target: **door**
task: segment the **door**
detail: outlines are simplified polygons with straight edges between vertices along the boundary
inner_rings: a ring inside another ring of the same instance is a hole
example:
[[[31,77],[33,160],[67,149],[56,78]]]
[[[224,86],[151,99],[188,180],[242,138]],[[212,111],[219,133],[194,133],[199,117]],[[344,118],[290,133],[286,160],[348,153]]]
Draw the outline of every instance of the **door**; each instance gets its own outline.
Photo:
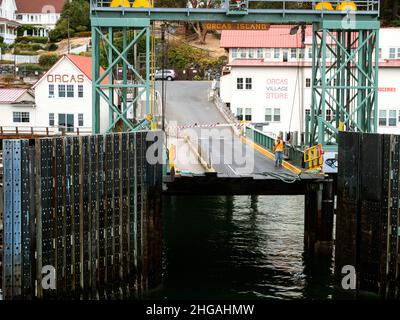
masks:
[[[74,114],[59,114],[58,117],[58,125],[60,130],[65,130],[65,132],[73,132],[74,130]]]

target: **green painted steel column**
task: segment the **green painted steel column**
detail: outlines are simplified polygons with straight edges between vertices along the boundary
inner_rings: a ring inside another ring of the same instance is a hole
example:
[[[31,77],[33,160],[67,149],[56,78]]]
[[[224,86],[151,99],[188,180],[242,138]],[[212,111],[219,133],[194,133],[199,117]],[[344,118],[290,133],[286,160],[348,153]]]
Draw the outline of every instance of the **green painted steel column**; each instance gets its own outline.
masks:
[[[357,64],[358,68],[357,99],[357,113],[356,115],[357,119],[357,123],[361,128],[362,131],[365,131],[365,124],[364,119],[365,111],[365,89],[362,88],[365,86],[365,76],[361,70],[365,70],[364,60],[365,58],[365,44],[360,48],[358,48],[358,59]],[[358,42],[359,46],[365,41],[364,35],[365,37],[364,31],[360,30],[358,32]]]
[[[311,116],[309,130],[310,131],[306,134],[310,137],[308,139],[310,147],[314,144],[314,133],[313,131],[316,125],[315,120],[317,104],[316,90],[317,82],[317,75],[318,61],[319,57],[317,56],[318,50],[317,28],[317,24],[313,24],[313,37],[312,60],[312,98],[310,112],[311,110]]]
[[[114,82],[113,78],[113,74],[112,70],[110,71],[108,75],[108,84],[111,86],[108,91],[109,91],[108,95],[109,113],[109,125],[111,125],[114,121],[114,113],[111,107],[110,107],[114,102],[114,88],[112,88],[113,82]],[[109,41],[108,48],[108,67],[112,64],[114,60],[113,57],[113,49],[110,44],[113,44],[114,38],[113,31],[114,31],[112,27],[108,27],[108,43]],[[106,50],[106,48],[103,49]]]
[[[321,74],[321,84],[322,88],[321,93],[321,115],[317,114],[318,120],[318,144],[322,144],[324,147],[325,143],[325,138],[324,125],[321,118],[325,117],[326,109],[326,98],[327,82],[326,75],[327,77],[326,70],[326,63],[327,43],[326,39],[327,35],[327,29],[323,27],[322,34],[321,45],[322,51]]]
[[[146,28],[146,75],[145,79],[146,95],[146,116],[151,113],[150,112],[150,61],[151,57],[150,56],[151,52],[150,43],[151,39],[149,38],[151,37],[150,26]]]
[[[374,103],[373,107],[374,119],[374,124],[372,132],[374,133],[378,132],[378,116],[379,102],[378,97],[379,77],[379,28],[378,30],[374,30],[375,34],[375,51],[374,82]]]
[[[92,27],[92,75],[93,73],[92,82],[92,134],[96,134],[100,133],[100,97],[97,91],[97,80],[99,77],[99,72],[100,68],[99,64],[100,56],[99,51],[100,48],[99,35],[95,27]]]
[[[310,138],[309,134],[310,128],[310,115],[307,115],[306,113],[305,118],[305,130],[306,134],[305,139],[305,145],[308,146],[310,145]]]
[[[345,117],[344,113],[345,107],[345,96],[346,90],[343,88],[345,88],[346,80],[346,74],[345,72],[346,68],[342,68],[341,70],[340,81],[340,87],[341,85],[340,94],[340,101],[339,99],[340,105],[336,107],[338,107],[338,115],[340,118],[341,123],[342,121],[343,129],[345,125]],[[338,68],[341,68],[343,63],[344,64],[347,57],[345,54],[346,52],[342,47],[338,46],[337,46],[339,49],[339,53],[341,58],[341,62],[338,66]],[[342,31],[341,38],[342,39],[338,38],[339,42],[341,39],[341,44],[344,46],[346,43],[346,37],[347,33],[346,31]]]
[[[122,111],[124,112],[127,108],[127,89],[126,87],[122,89]],[[127,84],[128,83],[127,70],[127,64],[125,60],[123,60],[123,84]],[[126,49],[127,45],[127,29],[125,26],[123,29],[123,51]],[[127,126],[125,122],[123,125],[123,131],[126,132],[127,130]],[[128,54],[127,51],[124,55],[124,57],[127,61]]]

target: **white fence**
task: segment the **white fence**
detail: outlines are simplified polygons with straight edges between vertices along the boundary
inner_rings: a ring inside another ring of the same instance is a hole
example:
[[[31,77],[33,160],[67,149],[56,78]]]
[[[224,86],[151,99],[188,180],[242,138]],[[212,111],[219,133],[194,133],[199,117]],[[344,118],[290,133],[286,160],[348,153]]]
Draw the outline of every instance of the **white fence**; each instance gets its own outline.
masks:
[[[30,56],[28,55],[21,55],[5,54],[1,54],[0,56],[0,60],[4,60],[11,61],[15,62],[17,64],[28,63],[35,64],[39,63],[39,56],[37,55]]]

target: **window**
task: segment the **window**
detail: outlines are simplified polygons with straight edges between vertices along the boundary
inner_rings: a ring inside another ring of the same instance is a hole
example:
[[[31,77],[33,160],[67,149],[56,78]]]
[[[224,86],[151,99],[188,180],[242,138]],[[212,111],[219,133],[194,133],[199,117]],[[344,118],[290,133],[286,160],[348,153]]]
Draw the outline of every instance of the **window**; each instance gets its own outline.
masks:
[[[397,116],[396,118],[397,113],[396,110],[389,110],[389,114],[388,125],[391,126],[397,126]]]
[[[312,59],[313,49],[314,48],[310,47],[308,49],[308,58],[311,59]]]
[[[254,49],[249,49],[248,52],[248,57],[249,59],[253,59],[254,57]]]
[[[396,48],[390,48],[389,51],[389,58],[391,59],[395,59],[396,57]]]
[[[280,109],[278,108],[265,108],[265,121],[268,122],[280,122]]]
[[[306,78],[306,87],[309,88],[311,87],[311,79],[310,78]]]
[[[73,98],[74,96],[74,85],[67,85],[67,97],[69,98]]]
[[[297,49],[296,48],[292,48],[291,51],[291,59],[297,59]]]
[[[248,121],[252,121],[252,112],[251,108],[246,108],[245,111],[245,120]]]
[[[49,86],[49,98],[54,98],[54,86],[55,85],[51,84]]]
[[[280,122],[281,118],[280,117],[280,109],[278,108],[274,108],[274,114],[273,121],[276,122]]]
[[[271,57],[271,49],[269,48],[268,47],[265,51],[265,58],[270,59]]]
[[[79,98],[83,98],[83,85],[78,85],[78,96]]]
[[[80,113],[78,115],[78,126],[83,127],[84,125],[83,115],[84,114]]]
[[[16,123],[26,123],[30,122],[30,113],[28,112],[13,112],[13,122]]]
[[[242,119],[243,121],[243,109],[241,108],[237,108],[237,113],[236,115],[237,119],[241,121]]]
[[[239,90],[243,90],[244,86],[243,88],[243,78],[237,78],[237,89]]]
[[[238,55],[238,49],[236,48],[235,48],[231,49],[231,51],[232,59],[236,59]]]
[[[306,49],[302,48],[300,49],[299,50],[299,59],[304,59],[305,57],[305,50]]]
[[[280,57],[280,48],[275,48],[274,51],[274,59],[279,59]]]
[[[283,62],[287,62],[288,60],[289,50],[287,49],[283,49]]]
[[[326,111],[326,117],[325,117],[328,122],[332,121],[332,110],[328,109]]]
[[[387,114],[386,110],[380,110],[379,113],[379,125],[382,126],[386,126],[387,124]]]
[[[60,129],[64,129],[67,132],[73,132],[74,130],[74,115],[72,114],[58,114],[58,124]]]
[[[54,126],[54,113],[49,113],[49,126]]]
[[[397,58],[400,58],[400,48],[397,48]]]
[[[252,88],[252,78],[246,78],[246,82],[245,86],[246,90],[251,90]]]
[[[382,48],[379,48],[379,59],[382,59]]]
[[[60,97],[65,97],[66,95],[65,90],[65,88],[66,90],[65,85],[58,85],[59,98]]]
[[[265,121],[267,122],[271,122],[272,120],[272,108],[265,108]]]
[[[240,58],[245,59],[247,56],[247,50],[243,48],[241,49],[240,50]]]
[[[264,58],[264,54],[263,49],[257,49],[257,59],[262,59]]]

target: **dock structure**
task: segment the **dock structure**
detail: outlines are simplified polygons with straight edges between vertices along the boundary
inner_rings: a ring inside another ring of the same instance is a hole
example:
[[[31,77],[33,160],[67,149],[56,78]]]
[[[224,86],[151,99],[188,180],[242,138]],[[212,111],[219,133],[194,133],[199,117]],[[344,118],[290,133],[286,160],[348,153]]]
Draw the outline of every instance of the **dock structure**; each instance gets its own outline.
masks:
[[[149,136],[155,137],[158,132],[137,132],[94,136],[39,139],[34,141],[34,146],[29,146],[29,140],[4,140],[4,229],[3,280],[2,286],[4,299],[30,299],[34,298],[53,299],[116,299],[140,296],[149,289],[157,287],[161,280],[161,193],[162,171],[161,164],[150,165],[146,160],[146,152],[149,146]]]
[[[342,271],[344,266],[352,266],[356,270],[357,280],[357,289],[379,293],[382,297],[390,299],[400,299],[400,222],[399,218],[400,144],[400,136],[371,134],[341,133],[339,141],[339,160],[336,238],[335,272],[336,280],[339,285],[343,275]]]
[[[313,23],[313,100],[311,115],[307,120],[306,140],[311,148],[318,142],[326,150],[339,150],[339,167],[343,165],[338,180],[337,260],[336,275],[344,262],[360,269],[360,288],[378,289],[387,297],[398,297],[398,144],[397,138],[360,138],[364,133],[376,131],[377,115],[377,64],[378,50],[373,51],[379,35],[379,1],[355,1],[361,10],[355,12],[315,10],[313,1],[304,1],[304,9],[286,9],[287,1],[276,1],[282,4],[281,9],[245,9],[231,11],[229,7],[206,9],[193,8],[113,7],[110,0],[91,0],[93,62],[93,133],[100,133],[100,100],[106,100],[109,107],[109,134],[60,137],[30,140],[3,140],[3,183],[4,205],[2,271],[2,291],[5,299],[118,299],[138,297],[161,284],[161,194],[169,195],[300,194],[305,196],[305,225],[304,240],[306,251],[317,252],[321,243],[332,243],[335,187],[335,177],[307,173],[287,162],[282,169],[275,169],[271,147],[274,139],[247,127],[243,136],[232,135],[231,148],[240,139],[240,147],[255,148],[255,171],[243,173],[238,168],[222,162],[216,165],[211,161],[212,155],[208,149],[202,150],[203,141],[197,141],[197,155],[208,168],[204,174],[169,172],[162,131],[137,131],[145,127],[154,129],[158,122],[154,114],[155,90],[150,75],[154,70],[152,26],[155,21],[238,21],[244,23]],[[128,53],[143,37],[145,41],[146,66],[143,74],[128,58]],[[126,116],[142,95],[146,96],[146,117],[135,124]],[[337,45],[334,63],[326,67],[326,52],[332,49],[326,41],[328,35]],[[100,75],[100,48],[107,50],[107,69]],[[123,36],[123,47],[120,51],[113,45],[116,32]],[[124,81],[116,83],[113,75],[122,63]],[[121,92],[121,109],[114,104],[114,90]],[[336,115],[330,124],[323,118],[328,108]],[[357,131],[349,140],[338,133],[342,130]],[[365,149],[377,156],[375,164],[364,155]],[[122,121],[125,133],[112,133]],[[371,149],[374,143],[384,146],[381,153]],[[301,150],[292,149],[293,157],[301,160]],[[126,76],[128,69],[136,76],[129,84]],[[381,198],[374,198],[374,188],[380,188]],[[369,189],[367,179],[370,175],[374,185]],[[128,92],[135,92],[128,102]],[[362,167],[370,174],[363,176]],[[256,1],[248,0],[247,6]],[[383,259],[377,264],[375,258]]]

